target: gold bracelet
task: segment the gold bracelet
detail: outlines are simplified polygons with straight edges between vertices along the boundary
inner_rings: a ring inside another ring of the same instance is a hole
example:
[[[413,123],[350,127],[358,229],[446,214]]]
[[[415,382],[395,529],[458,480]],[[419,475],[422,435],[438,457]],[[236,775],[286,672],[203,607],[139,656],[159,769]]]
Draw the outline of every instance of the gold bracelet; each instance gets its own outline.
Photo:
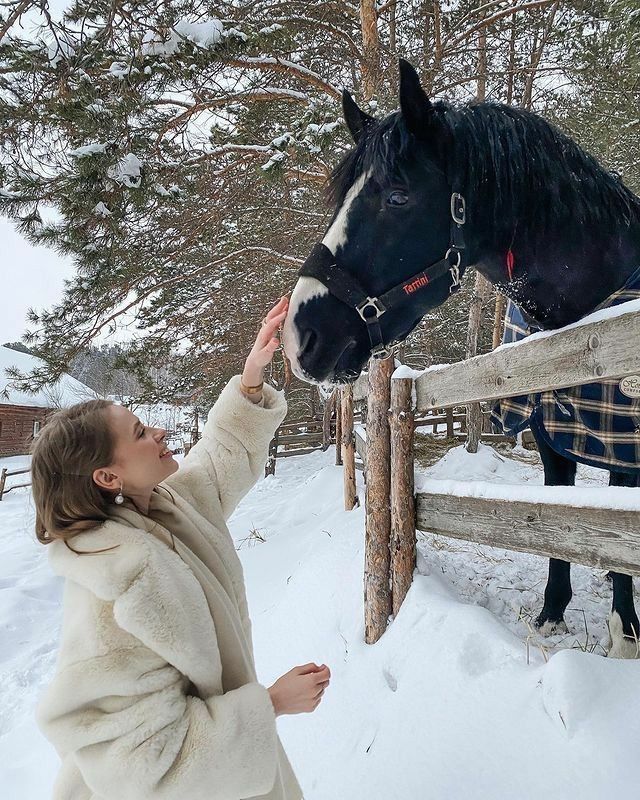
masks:
[[[254,394],[261,392],[263,388],[264,382],[262,382],[258,385],[254,386],[246,386],[241,377],[240,382],[240,387],[243,392],[244,393],[249,395]]]

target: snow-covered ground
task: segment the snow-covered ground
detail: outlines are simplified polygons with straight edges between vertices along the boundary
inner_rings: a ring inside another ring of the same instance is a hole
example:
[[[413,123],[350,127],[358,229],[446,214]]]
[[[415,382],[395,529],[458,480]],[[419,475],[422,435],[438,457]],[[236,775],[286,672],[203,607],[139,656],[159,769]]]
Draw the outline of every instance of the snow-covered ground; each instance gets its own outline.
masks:
[[[567,617],[571,634],[542,641],[531,630],[531,616],[540,609],[546,571],[544,559],[419,534],[418,574],[397,619],[375,647],[363,644],[363,511],[342,512],[342,476],[331,451],[278,461],[277,476],[261,481],[239,506],[230,525],[244,563],[260,678],[267,684],[294,665],[313,661],[329,663],[334,678],[322,704],[314,714],[279,719],[281,736],[309,800],[564,800],[575,795],[590,800],[635,794],[637,745],[640,740],[640,661],[622,662],[601,657],[611,592],[602,572],[573,567],[574,596]],[[32,721],[35,701],[54,666],[62,585],[48,570],[45,553],[32,534],[33,511],[28,489],[11,492],[0,505],[0,797],[21,800],[47,799],[57,758]],[[485,446],[473,457],[459,447],[427,471],[429,479],[484,480],[499,484],[542,484],[542,472],[536,456],[520,450],[510,459]],[[606,473],[579,467],[579,483],[594,487],[606,483]]]

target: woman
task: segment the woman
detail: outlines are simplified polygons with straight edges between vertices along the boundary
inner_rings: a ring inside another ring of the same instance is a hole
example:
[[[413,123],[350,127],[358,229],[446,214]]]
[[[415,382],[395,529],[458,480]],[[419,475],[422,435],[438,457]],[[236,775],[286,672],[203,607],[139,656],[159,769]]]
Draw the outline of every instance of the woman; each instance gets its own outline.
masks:
[[[240,377],[233,378],[211,410],[200,441],[191,450],[180,469],[164,443],[165,431],[143,426],[129,410],[97,399],[57,413],[44,428],[33,453],[32,474],[38,538],[48,544],[53,571],[65,578],[62,638],[55,677],[39,706],[40,727],[59,752],[63,764],[53,792],[56,800],[239,800],[249,798],[300,800],[302,793],[277,736],[275,717],[315,710],[330,680],[329,668],[312,664],[292,669],[268,689],[257,683],[242,568],[224,521],[264,468],[269,440],[287,412],[283,395],[262,384],[262,374],[278,345],[276,333],[287,313],[287,298],[282,298],[266,317]]]

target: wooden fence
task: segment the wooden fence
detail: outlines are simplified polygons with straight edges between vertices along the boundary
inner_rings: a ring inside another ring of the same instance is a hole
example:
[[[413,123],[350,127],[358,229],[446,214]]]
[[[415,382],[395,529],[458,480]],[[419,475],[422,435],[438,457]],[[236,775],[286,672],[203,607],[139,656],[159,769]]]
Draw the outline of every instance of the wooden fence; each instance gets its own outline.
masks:
[[[269,451],[269,459],[265,467],[265,474],[275,474],[275,463],[277,459],[309,454],[318,450],[326,450],[331,445],[336,444],[337,438],[341,439],[341,447],[349,444],[342,440],[341,429],[345,430],[346,439],[353,439],[355,443],[355,452],[363,462],[366,454],[362,429],[358,427],[363,421],[362,413],[356,412],[352,413],[353,421],[347,420],[345,425],[338,424],[338,414],[342,412],[337,409],[335,415],[330,421],[329,429],[323,420],[313,417],[287,421],[278,428],[270,444]],[[448,438],[464,435],[455,430],[455,424],[464,426],[466,418],[464,411],[449,409],[440,413],[429,411],[417,416],[414,421],[415,428],[431,428],[433,433],[446,426],[446,433]],[[356,464],[356,468],[362,468],[362,464]],[[493,438],[493,434],[482,435]],[[341,459],[337,459],[338,464],[342,463]]]
[[[277,459],[309,454],[318,450],[325,450],[336,441],[336,433],[337,421],[331,418],[327,421],[313,417],[287,421],[278,428],[270,444],[268,458],[265,468],[265,475],[275,474],[276,464]]]
[[[416,416],[432,410],[579,385],[601,379],[618,379],[640,371],[640,315],[634,304],[625,314],[624,305],[616,309],[618,316],[571,326],[553,333],[532,338],[459,363],[428,370],[415,379],[402,377],[392,380],[389,417],[390,459],[367,464],[367,470],[382,473],[389,488],[390,522],[385,530],[367,510],[366,537],[380,539],[378,546],[389,548],[391,564],[382,567],[374,561],[365,563],[365,586],[390,587],[390,600],[366,596],[365,621],[369,619],[371,608],[378,609],[377,634],[369,642],[375,641],[386,629],[390,608],[396,615],[410,586],[415,566],[415,528],[450,537],[551,557],[640,576],[640,536],[637,511],[640,505],[631,507],[624,489],[607,489],[615,507],[605,509],[596,489],[590,489],[585,501],[585,493],[571,487],[536,487],[535,496],[518,486],[518,498],[501,497],[492,483],[456,484],[455,493],[439,492],[431,481],[430,490],[414,494],[414,466],[413,443]],[[356,448],[366,460],[366,437],[356,436]],[[417,400],[414,413],[412,392]]]
[[[3,468],[0,473],[0,502],[3,498],[3,495],[14,489],[27,487],[31,485],[31,481],[17,484],[13,484],[8,487],[6,485],[6,481],[8,477],[30,473],[30,469],[10,470]]]

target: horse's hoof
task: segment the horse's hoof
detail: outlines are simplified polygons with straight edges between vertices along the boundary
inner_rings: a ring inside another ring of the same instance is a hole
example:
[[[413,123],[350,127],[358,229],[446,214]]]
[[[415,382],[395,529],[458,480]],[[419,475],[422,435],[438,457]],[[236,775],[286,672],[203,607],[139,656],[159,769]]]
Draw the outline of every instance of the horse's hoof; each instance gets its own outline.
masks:
[[[610,658],[614,658],[635,659],[640,658],[640,640],[633,637],[624,635],[622,621],[618,612],[612,612],[609,621],[610,644],[607,655]]]
[[[542,636],[550,636],[566,634],[569,632],[566,624],[563,619],[558,621],[544,620],[544,622],[540,616],[536,621],[535,626]]]

